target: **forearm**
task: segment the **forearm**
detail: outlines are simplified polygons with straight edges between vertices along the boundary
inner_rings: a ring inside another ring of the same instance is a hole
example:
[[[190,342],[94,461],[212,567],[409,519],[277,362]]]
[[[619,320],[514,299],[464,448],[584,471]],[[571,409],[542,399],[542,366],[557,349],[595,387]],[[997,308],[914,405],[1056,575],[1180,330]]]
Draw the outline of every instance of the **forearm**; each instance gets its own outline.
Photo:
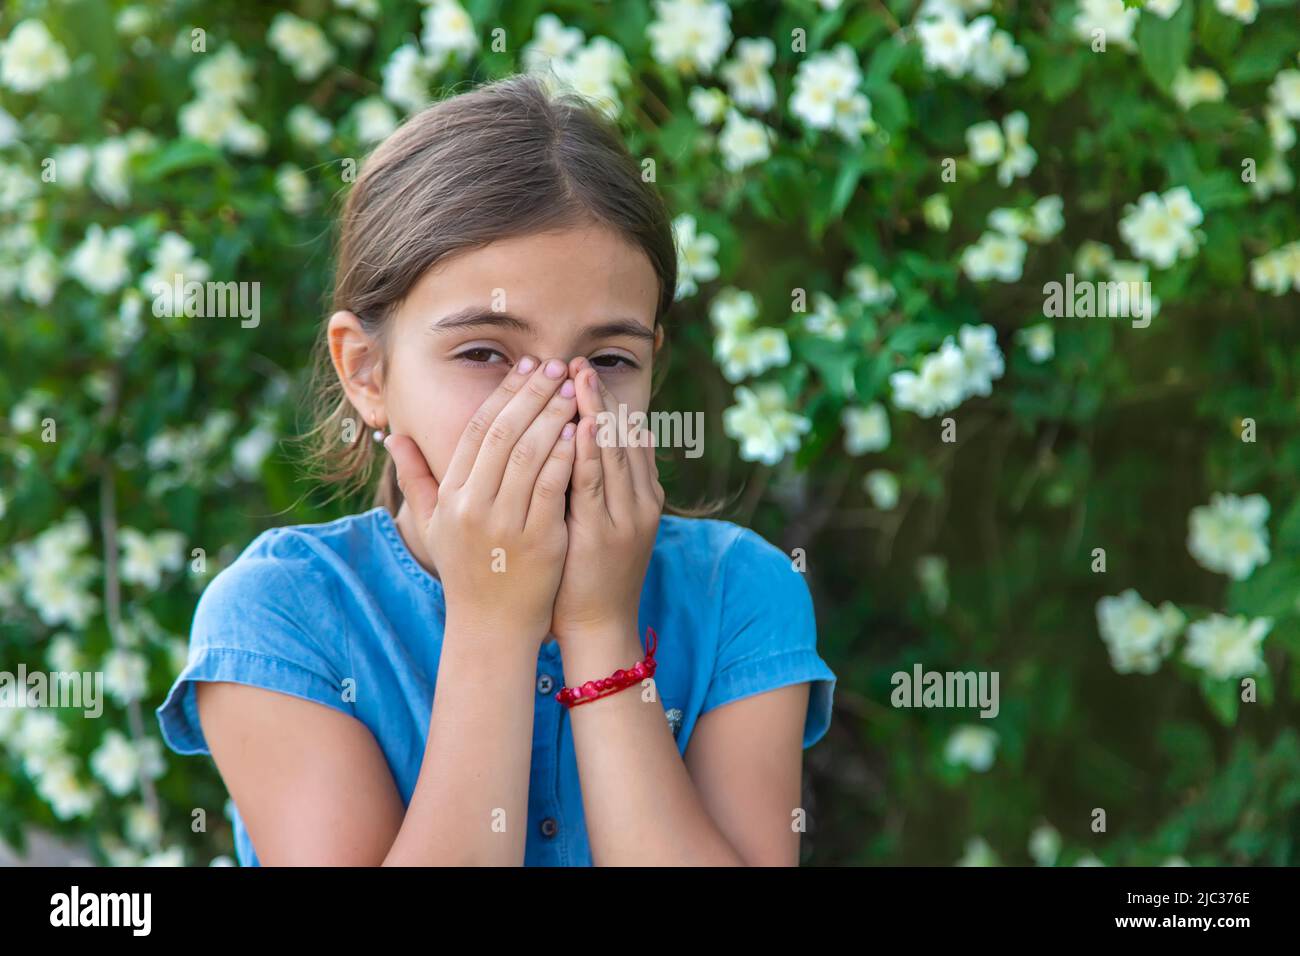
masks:
[[[677,748],[658,695],[646,693],[651,684],[629,688],[569,709],[588,833],[594,863],[599,866],[745,865],[743,860],[715,824],[702,803]],[[616,669],[631,667],[645,655],[634,630],[605,635],[573,635],[562,647],[566,685],[574,686],[610,675]]]
[[[519,866],[524,858],[531,755],[536,658],[523,653],[490,651],[473,626],[447,621],[427,742],[417,783],[400,830],[385,863],[389,865],[458,865]]]

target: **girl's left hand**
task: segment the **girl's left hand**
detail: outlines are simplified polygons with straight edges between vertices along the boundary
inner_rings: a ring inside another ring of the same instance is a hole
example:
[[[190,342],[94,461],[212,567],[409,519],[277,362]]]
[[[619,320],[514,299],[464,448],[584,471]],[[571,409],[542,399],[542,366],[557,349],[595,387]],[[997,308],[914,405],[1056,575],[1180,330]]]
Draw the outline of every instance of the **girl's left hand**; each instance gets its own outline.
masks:
[[[617,640],[636,633],[640,598],[666,495],[659,481],[652,431],[646,428],[629,428],[627,448],[620,443],[618,405],[602,383],[599,373],[584,359],[575,359],[569,368],[577,387],[579,422],[567,521],[569,540],[562,577],[554,605],[552,632],[561,643],[577,635],[605,635]],[[606,412],[614,427],[602,430],[601,412]],[[596,441],[598,433],[604,440],[605,447]]]

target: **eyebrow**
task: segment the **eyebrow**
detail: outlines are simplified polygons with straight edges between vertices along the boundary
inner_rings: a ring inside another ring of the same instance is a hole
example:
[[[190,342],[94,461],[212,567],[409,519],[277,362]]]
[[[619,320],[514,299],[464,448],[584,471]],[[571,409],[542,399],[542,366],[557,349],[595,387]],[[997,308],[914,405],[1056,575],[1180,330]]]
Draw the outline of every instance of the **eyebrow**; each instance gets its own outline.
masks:
[[[537,329],[524,319],[504,311],[495,311],[478,307],[468,307],[430,323],[429,332],[446,332],[478,327],[493,327],[537,337]],[[610,321],[584,328],[578,338],[590,340],[622,336],[653,342],[656,334],[644,325],[631,319],[615,319]]]

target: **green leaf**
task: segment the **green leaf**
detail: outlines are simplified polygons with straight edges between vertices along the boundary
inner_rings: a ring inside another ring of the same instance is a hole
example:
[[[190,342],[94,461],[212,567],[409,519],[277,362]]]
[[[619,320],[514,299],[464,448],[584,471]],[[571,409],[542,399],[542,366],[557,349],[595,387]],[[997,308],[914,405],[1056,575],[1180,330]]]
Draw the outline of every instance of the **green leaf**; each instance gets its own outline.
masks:
[[[206,166],[216,165],[224,161],[221,152],[208,144],[192,139],[182,138],[171,142],[146,162],[137,174],[138,181],[149,183],[156,182],[176,172]]]
[[[1077,88],[1082,78],[1085,53],[1073,51],[1064,55],[1048,57],[1041,61],[1039,79],[1044,96],[1050,102],[1057,102]]]
[[[1152,15],[1145,15],[1140,18],[1137,33],[1139,59],[1143,69],[1159,88],[1168,92],[1177,73],[1187,64],[1191,48],[1192,32],[1192,0],[1186,0],[1168,20]]]

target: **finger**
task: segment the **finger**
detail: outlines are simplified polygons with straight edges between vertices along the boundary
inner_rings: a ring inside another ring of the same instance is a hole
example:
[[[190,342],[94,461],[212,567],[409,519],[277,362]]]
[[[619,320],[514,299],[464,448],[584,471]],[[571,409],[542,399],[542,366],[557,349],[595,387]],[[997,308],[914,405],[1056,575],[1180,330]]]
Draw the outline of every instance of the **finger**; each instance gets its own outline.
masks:
[[[460,488],[467,480],[485,437],[500,412],[519,391],[538,367],[538,360],[530,356],[523,356],[501,383],[481,405],[467,423],[456,447],[443,479],[443,484],[450,488]]]
[[[604,471],[601,458],[601,451],[596,442],[597,421],[593,416],[584,415],[579,422],[576,431],[576,454],[573,470],[570,506],[575,519],[582,522],[595,522],[606,523],[609,519],[605,496]]]
[[[419,446],[408,436],[391,433],[384,443],[393,460],[397,475],[398,485],[417,518],[422,523],[428,520],[436,505],[439,487]]]
[[[611,517],[629,514],[634,494],[629,450],[622,445],[617,426],[617,408],[595,369],[588,364],[580,374],[578,385],[580,413],[592,415],[598,422],[607,422],[610,426],[599,431],[599,446],[604,478],[606,507]],[[587,411],[582,410],[585,397]]]
[[[565,363],[554,359],[544,362],[526,379],[488,427],[464,486],[477,498],[486,501],[494,500],[500,488],[508,461],[518,440],[560,387],[566,373]]]
[[[498,506],[516,516],[520,529],[525,525],[536,482],[563,428],[572,421],[576,408],[575,389],[573,383],[566,379],[544,408],[527,427],[507,456],[507,463],[495,500]]]
[[[533,485],[525,525],[526,531],[537,523],[547,521],[564,522],[565,496],[573,472],[576,450],[575,435],[578,427],[571,422],[566,422],[562,427],[558,438],[555,442]]]

